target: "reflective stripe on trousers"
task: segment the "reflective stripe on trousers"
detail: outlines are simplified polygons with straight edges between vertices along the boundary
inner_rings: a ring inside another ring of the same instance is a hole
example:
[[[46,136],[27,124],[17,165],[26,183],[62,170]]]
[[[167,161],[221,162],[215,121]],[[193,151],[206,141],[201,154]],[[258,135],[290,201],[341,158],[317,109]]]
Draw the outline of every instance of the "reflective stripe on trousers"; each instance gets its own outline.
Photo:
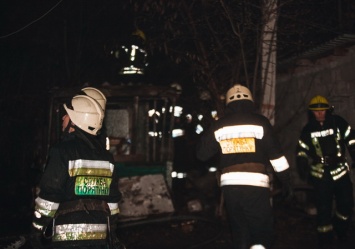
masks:
[[[107,224],[87,224],[83,223],[81,224],[74,224],[56,225],[55,228],[53,239],[53,241],[63,241],[84,240],[97,240],[106,239],[107,235]]]
[[[251,249],[267,249],[262,245],[254,245],[249,248]]]

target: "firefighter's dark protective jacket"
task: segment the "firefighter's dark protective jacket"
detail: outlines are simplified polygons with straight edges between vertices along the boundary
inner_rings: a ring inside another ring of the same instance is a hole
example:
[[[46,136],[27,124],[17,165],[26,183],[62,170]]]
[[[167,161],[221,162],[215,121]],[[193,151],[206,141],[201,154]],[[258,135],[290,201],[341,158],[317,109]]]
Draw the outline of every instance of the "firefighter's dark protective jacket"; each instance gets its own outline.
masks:
[[[332,178],[336,181],[346,174],[350,170],[346,157],[346,149],[347,149],[353,161],[355,161],[355,134],[346,120],[337,115],[332,115],[327,110],[326,118],[323,125],[316,121],[313,115],[310,115],[310,120],[303,129],[301,133],[297,149],[297,165],[300,176],[302,179],[307,180],[309,176],[320,179],[323,177],[325,170],[329,170]]]
[[[263,187],[269,188],[269,176],[267,175],[266,166],[271,164],[276,174],[283,184],[289,184],[289,165],[284,155],[280,144],[268,119],[257,112],[252,101],[248,100],[240,100],[229,103],[226,110],[226,115],[213,123],[202,137],[197,148],[197,158],[204,161],[221,151],[220,166],[221,173],[220,185],[247,185]]]
[[[116,218],[119,212],[118,203],[122,197],[118,187],[118,174],[117,169],[114,165],[112,156],[104,147],[98,138],[82,131],[77,129],[71,133],[62,141],[52,147],[50,151],[47,164],[39,185],[40,191],[39,195],[35,201],[35,212],[33,222],[33,226],[37,229],[42,231],[48,227],[53,227],[53,235],[52,239],[53,243],[81,245],[106,244],[109,237],[110,224]]]

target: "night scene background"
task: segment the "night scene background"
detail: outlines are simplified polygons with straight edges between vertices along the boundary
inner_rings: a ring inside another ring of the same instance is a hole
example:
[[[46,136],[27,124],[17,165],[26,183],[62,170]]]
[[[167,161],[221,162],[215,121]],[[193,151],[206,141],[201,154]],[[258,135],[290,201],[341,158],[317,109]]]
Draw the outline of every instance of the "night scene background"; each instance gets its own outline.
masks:
[[[179,121],[180,128],[191,131],[192,136],[186,137],[183,144],[176,141],[174,162],[185,172],[192,171],[190,184],[182,184],[174,196],[203,200],[210,220],[201,220],[197,222],[192,218],[178,220],[173,224],[154,225],[154,230],[147,226],[148,222],[131,230],[124,228],[121,236],[128,248],[196,248],[202,244],[207,248],[228,248],[230,241],[228,224],[219,221],[224,219],[214,213],[213,208],[219,205],[218,191],[207,173],[208,166],[196,161],[193,156],[186,157],[186,143],[191,145],[188,155],[193,155],[193,146],[200,135],[195,132],[197,124],[206,129],[213,118],[198,120],[200,114],[206,116],[214,110],[222,114],[224,105],[222,96],[235,81],[245,83],[254,92],[256,105],[260,106],[264,88],[261,82],[260,56],[263,4],[268,1],[229,0],[168,0],[123,1],[111,0],[77,0],[17,1],[3,0],[0,4],[0,109],[1,116],[0,155],[0,175],[2,204],[0,208],[2,241],[16,240],[17,234],[27,234],[32,211],[33,188],[38,176],[36,165],[45,163],[41,160],[45,130],[48,125],[48,110],[49,96],[53,89],[68,87],[99,86],[105,83],[112,84],[160,85],[164,86],[179,85],[182,89],[177,105],[183,107],[183,114]],[[345,34],[355,35],[355,3],[350,0],[283,0],[278,2],[277,39],[277,62],[286,61]],[[314,218],[289,203],[282,203],[275,206],[278,216],[277,228],[279,241],[275,248],[314,248],[315,240],[313,228]],[[129,44],[136,39],[140,39],[148,54],[144,75],[126,77],[118,74],[126,60],[111,53],[124,44]],[[172,243],[158,246],[152,242],[161,237]],[[278,65],[279,73],[285,73],[289,68]],[[276,124],[277,132],[282,133],[282,126]],[[176,241],[190,243],[181,247]],[[206,195],[213,193],[212,197],[206,201]],[[355,44],[355,39],[350,39],[348,43]],[[292,229],[295,236],[287,234]],[[208,236],[196,240],[201,235]],[[167,232],[162,236],[162,230]],[[189,114],[191,118],[184,118]]]

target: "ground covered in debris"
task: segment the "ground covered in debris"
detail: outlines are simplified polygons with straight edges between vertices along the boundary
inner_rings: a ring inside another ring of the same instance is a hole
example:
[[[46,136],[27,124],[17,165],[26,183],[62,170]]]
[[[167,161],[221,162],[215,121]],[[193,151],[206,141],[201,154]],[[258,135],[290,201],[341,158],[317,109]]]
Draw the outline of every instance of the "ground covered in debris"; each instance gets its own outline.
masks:
[[[206,215],[201,213],[186,215],[179,215],[152,220],[147,220],[129,224],[126,225],[122,224],[119,232],[120,241],[125,244],[127,249],[145,249],[149,248],[153,249],[190,249],[194,248],[213,249],[231,249],[231,238],[227,220],[223,217],[216,218],[214,215]],[[274,205],[275,217],[275,237],[272,249],[314,249],[318,248],[315,228],[316,224],[315,216],[307,214],[306,212],[292,205],[277,201],[276,200]],[[344,244],[335,243],[331,248],[338,249],[355,249],[355,230],[352,226],[350,233],[349,240]]]
[[[147,220],[126,225],[122,224],[119,234],[122,243],[126,245],[127,249],[141,249],[146,248],[167,249],[190,249],[194,248],[215,249],[227,249],[231,248],[231,241],[230,232],[227,219],[223,216],[218,218],[212,215],[206,215],[201,213],[186,215],[178,215],[149,221]],[[315,223],[315,217],[307,214],[301,210],[291,207],[282,203],[276,203],[274,208],[275,212],[275,228],[276,234],[273,249],[313,249],[317,248],[316,234],[314,229]]]
[[[216,215],[215,206],[204,203],[202,210],[191,212],[182,201],[174,214],[162,214],[156,217],[152,217],[131,221],[121,222],[119,225],[118,235],[121,242],[125,245],[126,249],[191,249],[195,248],[212,249],[227,249],[231,248],[231,239],[228,225],[228,221],[224,215]],[[317,249],[317,244],[315,226],[315,216],[308,214],[295,203],[287,202],[274,198],[275,223],[275,239],[273,249]],[[31,220],[31,207],[22,204],[16,204],[8,201],[9,205],[2,205],[0,212],[1,231],[0,238],[0,248],[6,248],[11,249],[20,248],[24,249],[31,248],[28,242],[28,237]],[[355,249],[355,229],[352,227],[348,242],[344,245],[336,245],[332,248]],[[20,234],[24,237],[25,241],[21,240]]]

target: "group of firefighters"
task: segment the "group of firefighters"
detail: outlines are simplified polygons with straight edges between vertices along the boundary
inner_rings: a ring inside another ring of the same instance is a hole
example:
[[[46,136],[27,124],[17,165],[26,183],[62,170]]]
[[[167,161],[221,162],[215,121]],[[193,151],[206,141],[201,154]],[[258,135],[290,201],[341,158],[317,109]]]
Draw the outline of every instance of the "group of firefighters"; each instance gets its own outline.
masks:
[[[65,112],[62,123],[63,139],[51,148],[47,164],[39,185],[39,194],[35,201],[35,210],[33,220],[33,246],[38,247],[43,244],[43,236],[51,237],[52,248],[120,248],[116,234],[116,229],[119,210],[118,206],[121,196],[118,186],[118,175],[112,156],[106,148],[104,134],[100,134],[105,113],[106,98],[97,88],[85,88],[68,102],[63,105]],[[271,124],[267,118],[258,113],[250,89],[237,83],[226,92],[226,108],[225,115],[212,123],[208,129],[202,134],[196,148],[196,155],[199,160],[204,161],[218,154],[220,159],[220,178],[219,183],[224,198],[226,211],[232,234],[233,249],[272,249],[273,239],[273,222],[272,207],[270,203],[270,191],[268,167],[272,166],[275,174],[282,184],[282,196],[287,197],[293,194],[290,179],[290,167]],[[352,161],[355,162],[355,134],[346,120],[332,113],[332,109],[326,97],[318,95],[312,98],[308,106],[309,120],[302,130],[296,154],[296,164],[300,178],[313,186],[317,213],[317,228],[319,248],[330,248],[334,240],[345,241],[352,218],[354,200],[352,182],[350,176],[351,166],[347,163],[346,152],[350,154]],[[82,191],[89,188],[93,191]]]

